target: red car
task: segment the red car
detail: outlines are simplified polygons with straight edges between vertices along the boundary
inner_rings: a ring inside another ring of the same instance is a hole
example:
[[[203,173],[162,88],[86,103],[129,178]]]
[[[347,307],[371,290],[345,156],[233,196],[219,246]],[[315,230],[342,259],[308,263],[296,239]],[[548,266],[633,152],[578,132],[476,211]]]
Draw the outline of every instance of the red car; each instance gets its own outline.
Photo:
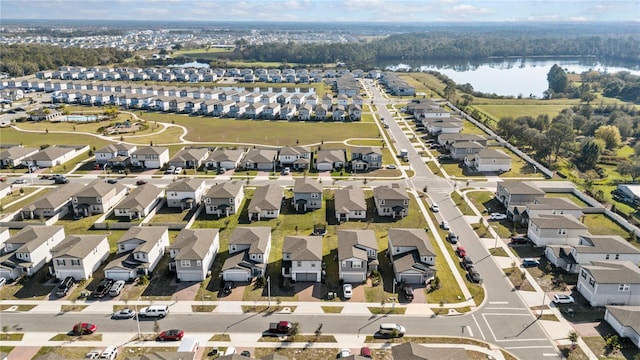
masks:
[[[80,335],[92,334],[97,330],[97,326],[95,324],[87,323],[79,323],[73,326],[72,332],[73,334]]]
[[[157,338],[158,341],[164,341],[168,340],[179,341],[183,338],[184,334],[184,330],[174,329],[170,329],[172,330],[167,330],[160,333]]]
[[[465,257],[467,255],[466,251],[463,246],[458,246],[456,250],[457,255],[461,258]]]

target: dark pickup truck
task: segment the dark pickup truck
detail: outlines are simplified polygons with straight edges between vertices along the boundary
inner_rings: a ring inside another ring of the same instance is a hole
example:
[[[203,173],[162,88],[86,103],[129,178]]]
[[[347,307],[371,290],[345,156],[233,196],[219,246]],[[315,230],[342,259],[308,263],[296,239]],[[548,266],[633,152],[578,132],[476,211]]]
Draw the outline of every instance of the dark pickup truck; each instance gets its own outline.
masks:
[[[282,334],[287,335],[290,333],[294,326],[292,322],[286,321],[281,321],[274,323],[270,323],[269,326],[268,332],[274,334]]]

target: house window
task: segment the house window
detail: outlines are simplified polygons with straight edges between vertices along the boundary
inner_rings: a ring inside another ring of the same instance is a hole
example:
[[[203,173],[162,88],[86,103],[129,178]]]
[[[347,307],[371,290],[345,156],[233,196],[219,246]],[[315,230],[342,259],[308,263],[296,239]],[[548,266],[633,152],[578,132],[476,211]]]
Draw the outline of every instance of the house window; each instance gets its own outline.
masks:
[[[229,198],[229,204],[233,204],[234,200],[233,198]]]
[[[320,196],[320,194],[318,193],[311,193],[311,198],[319,198]]]
[[[71,265],[74,266],[80,266],[80,260],[76,259],[72,259],[71,261]]]
[[[611,255],[607,254],[605,256],[605,260],[609,260],[610,256]]]
[[[581,272],[581,277],[585,279],[587,278],[586,272],[583,270]]]
[[[408,204],[408,200],[404,200],[403,203],[403,205],[407,206]]]
[[[380,205],[384,206],[385,204],[385,200],[384,199],[380,199],[379,201],[379,205]]]
[[[589,281],[589,285],[592,287],[596,286],[595,285],[595,280],[592,278],[590,278]]]
[[[630,289],[630,284],[619,284],[618,292],[619,291],[629,291]]]
[[[302,266],[302,262],[301,261],[297,261],[297,267],[301,267]]]
[[[356,269],[362,268],[362,262],[360,261],[353,261],[352,264],[352,268],[358,268]]]
[[[191,267],[191,261],[189,260],[181,260],[180,262],[180,266],[184,268]]]
[[[565,229],[558,229],[558,235],[565,235],[567,234],[567,230]]]
[[[619,260],[620,256],[621,255],[617,254],[615,256],[615,260]]]
[[[202,266],[202,261],[201,260],[197,260],[196,263],[197,266]]]
[[[345,261],[342,262],[342,267],[346,267],[347,266],[347,262]]]
[[[99,198],[96,198],[96,201],[98,204],[101,203],[101,198],[97,197]]]
[[[56,259],[56,265],[61,266],[65,266],[65,260],[63,259]]]
[[[316,263],[312,263],[311,266],[311,267],[315,268],[316,267]]]

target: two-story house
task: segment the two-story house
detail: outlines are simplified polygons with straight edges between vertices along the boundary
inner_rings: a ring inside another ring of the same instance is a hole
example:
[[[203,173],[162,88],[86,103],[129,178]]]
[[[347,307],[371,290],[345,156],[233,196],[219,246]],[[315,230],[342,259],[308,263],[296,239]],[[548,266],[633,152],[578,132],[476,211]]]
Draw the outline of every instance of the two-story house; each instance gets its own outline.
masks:
[[[380,216],[389,216],[395,219],[404,217],[408,214],[409,206],[409,197],[404,189],[403,190],[399,184],[395,183],[390,185],[384,185],[374,188],[374,201],[376,205],[377,214]]]
[[[209,149],[206,147],[186,147],[177,152],[169,161],[169,165],[176,167],[181,167],[185,169],[197,169],[201,167],[205,162],[209,154]]]
[[[388,247],[395,276],[395,280],[400,283],[417,284],[424,284],[435,277],[435,262],[436,254],[430,242],[424,229],[404,228],[390,228],[388,231]]]
[[[629,339],[638,348],[640,348],[640,307],[636,306],[607,306],[604,319],[616,332],[620,337]]]
[[[470,170],[480,172],[496,172],[501,173],[510,171],[512,161],[510,156],[498,149],[483,149],[476,153],[465,157],[464,158],[464,163]]]
[[[245,195],[243,182],[237,181],[231,181],[213,185],[204,196],[204,204],[206,214],[211,214],[219,217],[233,215],[239,210]]]
[[[619,262],[609,261],[592,261],[591,265],[582,265],[579,274],[576,289],[585,299],[591,306],[620,305],[632,305],[636,306],[640,305],[640,269],[637,264],[626,261]]]
[[[497,182],[496,199],[508,209],[516,205],[523,205],[534,201],[535,198],[540,197],[544,197],[545,193],[544,191],[527,182],[517,181],[502,181],[504,182]]]
[[[10,280],[15,280],[23,275],[32,276],[46,264],[51,260],[51,249],[58,245],[65,237],[64,227],[60,226],[26,226],[21,230],[4,242],[3,254],[0,258],[0,277]]]
[[[152,184],[144,184],[134,189],[120,202],[114,207],[114,216],[122,218],[127,218],[130,220],[137,220],[146,217],[159,203],[162,199],[162,195],[164,190],[159,188]]]
[[[164,166],[169,160],[169,149],[166,147],[148,146],[137,148],[131,155],[131,162],[132,166],[150,169],[158,169]]]
[[[83,280],[88,280],[104,261],[108,258],[110,251],[108,239],[106,235],[69,235],[55,247],[51,249],[53,270],[55,277],[59,280],[63,280],[67,277],[72,276],[76,281]]]
[[[538,197],[533,200],[533,202],[526,204],[526,210],[521,214],[517,213],[518,208],[514,208],[514,221],[517,221],[518,215],[521,215],[521,222],[525,224],[528,223],[530,217],[542,215],[562,215],[564,214],[572,216],[579,220],[583,215],[582,208],[567,198],[558,198]]]
[[[335,190],[334,195],[335,216],[338,222],[348,221],[352,219],[359,219],[361,220],[366,219],[367,213],[367,206],[363,190],[359,187],[351,185],[344,188]]]
[[[218,169],[231,170],[239,168],[242,159],[245,152],[245,149],[215,149],[209,156],[205,161],[205,166],[209,169]]]
[[[229,256],[225,261],[222,268],[223,279],[226,281],[232,281],[247,282],[256,277],[264,276],[265,274],[271,247],[271,227],[237,227],[233,231],[228,243],[229,252]]]
[[[380,147],[356,147],[352,149],[351,156],[351,169],[354,171],[367,171],[379,169],[382,167],[382,151]]]
[[[171,261],[170,267],[175,270],[178,281],[201,281],[205,280],[218,252],[220,246],[218,229],[182,229],[169,249]]]
[[[275,184],[271,184],[269,185],[261,186],[256,189],[252,198],[248,206],[248,215],[249,221],[276,218],[279,216],[284,195],[283,187]]]
[[[322,208],[323,200],[322,191],[322,186],[316,179],[306,178],[299,178],[295,179],[293,190],[294,195],[292,199],[292,204],[296,212],[304,212]]]
[[[485,146],[475,141],[469,142],[456,142],[450,145],[450,154],[452,159],[457,160],[464,160],[466,157],[477,153],[486,148]]]
[[[137,145],[133,144],[117,143],[119,144],[109,144],[95,152],[95,158],[97,163],[102,165],[108,163],[112,159],[118,157],[122,157],[129,158],[134,151],[137,150]]]
[[[268,149],[250,149],[246,154],[241,162],[241,166],[245,169],[249,170],[249,169],[253,170],[270,171],[275,170],[275,165],[278,153],[278,150]]]
[[[118,184],[110,184],[100,180],[96,180],[81,188],[72,198],[72,202],[74,213],[78,216],[89,216],[95,214],[106,213],[127,195],[128,187]]]
[[[168,229],[162,226],[144,227],[137,226],[131,228],[118,240],[116,250],[116,258],[106,265],[104,271],[105,277],[115,280],[123,280],[127,281],[145,275],[152,273],[164,254],[166,249],[169,245],[169,238]]]
[[[339,279],[346,283],[363,283],[366,279],[371,270],[377,270],[378,266],[378,262],[377,258],[378,252],[378,246],[376,236],[374,230],[338,230],[338,249]]]
[[[558,245],[577,245],[579,241],[580,236],[588,235],[588,228],[574,217],[566,214],[560,215],[548,215],[542,214],[531,218],[530,217],[527,235],[534,245],[539,247],[553,244]]]
[[[71,202],[74,195],[78,190],[78,186],[75,184],[66,184],[51,191],[23,208],[20,213],[23,220],[28,219],[47,219],[56,217],[61,218],[65,216],[69,211]]]
[[[640,264],[640,250],[621,237],[616,235],[580,235],[577,245],[548,245],[545,249],[545,256],[554,266],[559,267],[568,272],[577,273],[579,269],[580,265],[589,264],[593,261],[629,261],[635,264]]]
[[[286,236],[282,246],[282,273],[283,277],[288,278],[295,282],[320,282],[322,274],[322,237],[308,236]]]
[[[192,178],[194,179],[182,179],[169,184],[166,189],[167,206],[172,208],[191,209],[198,206],[201,202],[205,191],[205,181],[202,179]]]
[[[310,163],[312,159],[312,154],[311,150],[307,147],[303,146],[287,146],[280,149],[278,157],[281,168],[290,167],[295,170],[302,169],[307,169],[310,167]]]

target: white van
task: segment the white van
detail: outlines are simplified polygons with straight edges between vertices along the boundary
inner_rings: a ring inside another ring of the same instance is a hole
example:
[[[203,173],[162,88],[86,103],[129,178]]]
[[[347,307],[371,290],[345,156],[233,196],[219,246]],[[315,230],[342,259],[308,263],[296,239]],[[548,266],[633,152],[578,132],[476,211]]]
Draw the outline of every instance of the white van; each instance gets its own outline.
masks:
[[[177,351],[180,352],[195,352],[198,350],[199,346],[199,340],[195,338],[191,338],[185,337],[184,339],[183,337],[181,344],[178,349]]]
[[[112,286],[109,291],[109,295],[112,297],[116,297],[116,296],[120,295],[121,292],[125,285],[125,281],[123,280],[117,280]]]
[[[117,347],[113,346],[109,346],[101,353],[100,358],[101,359],[115,360],[118,356],[118,352]]]
[[[380,334],[388,337],[392,336],[396,336],[400,337],[404,336],[405,332],[405,328],[402,326],[398,324],[392,323],[382,323],[379,328],[379,332]]]
[[[152,317],[163,318],[168,315],[169,310],[168,306],[164,305],[154,305],[156,306],[151,306],[142,308],[139,312],[139,317],[143,318],[148,317]]]

